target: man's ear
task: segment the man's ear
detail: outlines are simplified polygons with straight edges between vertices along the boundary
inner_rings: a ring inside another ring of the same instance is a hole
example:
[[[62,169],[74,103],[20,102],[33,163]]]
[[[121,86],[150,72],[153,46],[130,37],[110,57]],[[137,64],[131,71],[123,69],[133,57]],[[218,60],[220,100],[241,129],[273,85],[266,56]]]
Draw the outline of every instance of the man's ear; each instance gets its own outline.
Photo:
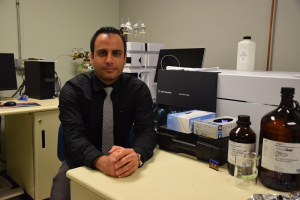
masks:
[[[126,63],[127,58],[127,54],[126,52],[124,59],[124,64],[123,65],[127,64]]]
[[[94,58],[93,53],[90,53],[91,63],[93,66],[93,60]]]

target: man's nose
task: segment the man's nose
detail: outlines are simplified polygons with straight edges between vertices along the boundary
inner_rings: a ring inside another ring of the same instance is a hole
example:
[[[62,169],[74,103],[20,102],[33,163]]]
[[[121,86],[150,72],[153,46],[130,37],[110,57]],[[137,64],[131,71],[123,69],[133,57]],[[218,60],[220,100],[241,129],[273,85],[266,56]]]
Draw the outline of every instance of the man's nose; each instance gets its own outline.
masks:
[[[112,53],[109,53],[107,54],[106,63],[113,63],[113,57]]]

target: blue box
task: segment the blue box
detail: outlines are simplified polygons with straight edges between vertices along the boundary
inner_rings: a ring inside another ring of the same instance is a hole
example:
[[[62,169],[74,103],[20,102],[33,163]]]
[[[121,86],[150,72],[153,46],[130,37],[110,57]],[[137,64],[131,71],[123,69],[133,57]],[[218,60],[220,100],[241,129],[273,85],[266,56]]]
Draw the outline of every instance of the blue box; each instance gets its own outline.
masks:
[[[216,113],[203,111],[197,110],[189,110],[191,111],[179,112],[181,113],[168,114],[167,119],[167,129],[176,131],[184,133],[193,133],[194,122],[207,119],[214,118],[216,117]]]

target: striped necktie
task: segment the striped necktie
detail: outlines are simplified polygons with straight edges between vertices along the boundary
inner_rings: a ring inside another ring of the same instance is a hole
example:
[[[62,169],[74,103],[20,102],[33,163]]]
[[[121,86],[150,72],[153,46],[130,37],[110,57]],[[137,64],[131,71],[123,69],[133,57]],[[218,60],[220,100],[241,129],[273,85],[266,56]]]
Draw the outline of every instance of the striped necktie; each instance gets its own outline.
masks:
[[[107,152],[109,152],[114,144],[113,133],[113,128],[114,124],[113,117],[113,105],[111,100],[110,95],[113,89],[112,87],[107,87],[103,89],[106,91],[106,98],[104,99],[103,110],[103,116],[102,135],[102,152],[107,155],[110,154]]]

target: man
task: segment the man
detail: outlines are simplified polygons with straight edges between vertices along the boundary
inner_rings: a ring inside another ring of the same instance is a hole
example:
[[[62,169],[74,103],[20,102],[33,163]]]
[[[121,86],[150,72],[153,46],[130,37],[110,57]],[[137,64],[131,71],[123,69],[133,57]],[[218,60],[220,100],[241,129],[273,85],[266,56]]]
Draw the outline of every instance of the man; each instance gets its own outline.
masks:
[[[107,175],[120,178],[126,177],[130,175],[145,162],[153,156],[153,151],[157,143],[156,135],[154,129],[152,107],[152,100],[150,92],[146,84],[135,77],[122,73],[127,58],[126,49],[126,44],[124,36],[120,34],[118,30],[112,27],[101,27],[94,35],[91,40],[90,46],[91,50],[91,62],[94,67],[94,71],[89,72],[79,75],[68,81],[62,89],[60,94],[59,105],[60,113],[59,117],[63,127],[66,150],[66,158],[61,167],[58,173],[54,178],[51,194],[51,199],[55,200],[60,199],[70,199],[70,181],[66,176],[66,172],[70,169],[84,165],[94,169],[98,169]],[[106,102],[111,100],[113,107],[113,124],[107,126],[107,119]],[[112,132],[110,135],[113,139],[113,144],[109,146],[108,152],[105,152],[106,144],[106,133],[110,128]],[[134,140],[132,147],[130,147],[129,134],[133,126]],[[110,97],[106,92],[108,88],[113,88]]]

